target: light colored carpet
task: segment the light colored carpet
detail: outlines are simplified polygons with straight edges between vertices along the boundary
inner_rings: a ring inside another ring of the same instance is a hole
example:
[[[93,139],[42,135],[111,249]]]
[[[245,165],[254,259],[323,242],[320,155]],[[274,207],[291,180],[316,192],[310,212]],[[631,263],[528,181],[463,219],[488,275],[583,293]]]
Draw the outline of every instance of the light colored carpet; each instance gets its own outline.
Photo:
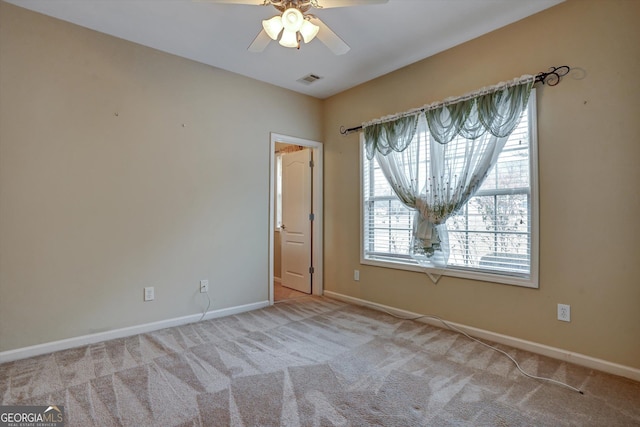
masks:
[[[64,405],[70,426],[469,426],[640,426],[640,383],[506,347],[499,347],[518,359],[525,370],[572,384],[585,392],[584,396],[559,386],[523,377],[508,359],[456,333],[414,321],[400,320],[380,312],[323,298],[305,297],[256,311],[91,345],[0,365],[0,400],[1,404]]]

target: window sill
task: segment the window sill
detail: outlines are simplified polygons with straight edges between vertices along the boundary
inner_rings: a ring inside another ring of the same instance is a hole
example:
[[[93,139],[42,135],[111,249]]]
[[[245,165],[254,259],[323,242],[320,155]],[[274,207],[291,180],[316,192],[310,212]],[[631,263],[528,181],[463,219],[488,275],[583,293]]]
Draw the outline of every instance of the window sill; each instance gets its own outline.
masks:
[[[539,286],[537,278],[537,274],[533,274],[533,277],[529,278],[515,276],[496,274],[471,270],[467,270],[456,268],[449,268],[445,270],[433,268],[422,267],[415,262],[405,261],[400,261],[361,258],[360,263],[365,265],[424,273],[429,272],[445,276],[495,283],[509,285],[538,289]],[[534,267],[533,272],[537,271]]]

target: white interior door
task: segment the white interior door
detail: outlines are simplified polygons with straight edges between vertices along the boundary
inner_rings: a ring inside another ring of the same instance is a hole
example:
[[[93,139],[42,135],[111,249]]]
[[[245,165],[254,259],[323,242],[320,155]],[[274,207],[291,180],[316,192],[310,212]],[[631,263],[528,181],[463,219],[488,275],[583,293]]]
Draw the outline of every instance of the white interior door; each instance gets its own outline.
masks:
[[[282,158],[282,214],[281,237],[281,275],[282,285],[306,293],[311,293],[311,277],[310,269],[312,265],[311,242],[312,235],[311,231],[312,195],[311,150],[304,149],[296,152],[284,154]]]

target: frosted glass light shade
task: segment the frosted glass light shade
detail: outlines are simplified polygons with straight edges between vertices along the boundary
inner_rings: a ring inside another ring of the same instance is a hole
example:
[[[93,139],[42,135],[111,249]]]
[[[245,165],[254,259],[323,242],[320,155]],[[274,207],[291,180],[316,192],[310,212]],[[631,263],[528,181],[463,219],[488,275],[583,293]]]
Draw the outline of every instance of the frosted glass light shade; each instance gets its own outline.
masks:
[[[315,38],[319,31],[319,26],[312,23],[305,19],[299,31],[301,34],[305,43],[308,43]]]
[[[284,11],[282,15],[282,23],[285,29],[292,32],[296,32],[299,31],[305,20],[301,12],[297,9],[293,8],[289,8]]]
[[[279,44],[285,47],[294,48],[298,47],[297,33],[293,31],[290,31],[285,28],[279,42]]]
[[[279,34],[283,28],[283,24],[281,16],[275,16],[268,20],[263,20],[262,22],[263,28],[269,37],[273,40],[277,40]]]

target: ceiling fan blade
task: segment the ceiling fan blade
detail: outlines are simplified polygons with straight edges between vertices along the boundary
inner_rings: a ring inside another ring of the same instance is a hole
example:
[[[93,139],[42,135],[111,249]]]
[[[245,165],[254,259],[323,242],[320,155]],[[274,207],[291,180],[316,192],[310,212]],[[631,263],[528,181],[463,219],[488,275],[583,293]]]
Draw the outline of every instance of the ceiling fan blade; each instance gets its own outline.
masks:
[[[350,50],[350,47],[338,36],[322,21],[319,18],[315,17],[310,19],[314,24],[320,27],[317,37],[320,41],[326,45],[334,54],[338,55],[342,55],[346,53]]]
[[[318,0],[318,3],[323,9],[328,8],[349,7],[351,6],[368,5],[383,4],[388,3],[388,0]]]
[[[192,1],[207,3],[233,4],[244,5],[264,5],[264,1],[262,0],[194,0]]]
[[[319,0],[319,5],[323,8],[330,8],[345,7],[361,5],[383,4],[388,2],[388,0]],[[212,3],[229,4],[252,5],[265,5],[264,0],[192,0],[198,2]]]
[[[264,29],[256,36],[256,37],[249,47],[248,46],[248,51],[252,52],[257,53],[263,52],[271,40],[271,39],[268,35]]]

